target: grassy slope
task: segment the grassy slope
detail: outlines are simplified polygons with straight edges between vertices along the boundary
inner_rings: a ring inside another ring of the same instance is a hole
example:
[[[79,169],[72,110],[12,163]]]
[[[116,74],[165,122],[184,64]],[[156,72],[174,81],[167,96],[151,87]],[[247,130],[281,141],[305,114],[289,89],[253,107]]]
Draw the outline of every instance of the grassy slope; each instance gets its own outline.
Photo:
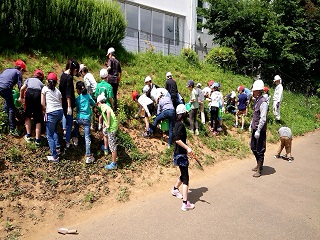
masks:
[[[7,203],[21,200],[46,202],[55,200],[67,208],[79,203],[90,205],[102,196],[114,191],[118,193],[120,200],[129,194],[130,186],[134,185],[134,179],[140,177],[143,173],[146,165],[153,164],[161,170],[163,165],[170,166],[172,149],[160,151],[157,155],[149,156],[145,153],[145,149],[137,149],[135,144],[139,139],[134,142],[127,130],[138,130],[142,128],[143,122],[132,118],[137,106],[131,102],[131,90],[142,90],[145,76],[150,75],[154,83],[164,87],[166,71],[171,71],[178,84],[178,90],[188,102],[189,91],[185,86],[189,78],[204,85],[211,79],[221,82],[223,95],[233,90],[240,84],[250,86],[254,80],[250,78],[233,74],[209,65],[191,66],[182,57],[163,56],[151,53],[145,53],[133,56],[126,63],[122,63],[123,73],[119,93],[120,107],[118,117],[121,123],[119,138],[119,158],[122,162],[120,170],[113,172],[106,172],[101,169],[103,157],[99,150],[99,137],[96,133],[91,147],[96,150],[96,156],[100,163],[86,167],[82,160],[84,151],[64,155],[60,164],[50,164],[44,160],[49,147],[43,147],[39,150],[34,146],[25,146],[23,139],[17,141],[3,134],[0,135],[2,152],[0,162],[0,181],[2,185],[0,189],[0,201]],[[249,135],[248,131],[243,133],[233,129],[234,117],[229,114],[224,114],[224,122],[226,129],[225,133],[216,138],[212,137],[205,126],[200,124],[200,139],[189,136],[188,140],[195,146],[195,150],[205,164],[211,164],[220,157],[233,155],[244,157],[249,151],[247,142]],[[282,119],[284,123],[292,128],[294,135],[301,135],[305,132],[314,130],[319,124],[316,119],[316,114],[320,114],[320,105],[319,98],[311,97],[307,107],[305,96],[285,91],[282,107]],[[24,77],[29,77],[35,68],[42,68],[45,73],[52,71],[60,74],[64,67],[65,61],[62,55],[57,55],[53,58],[36,51],[31,54],[11,53],[3,54],[0,58],[0,71],[12,65],[14,59],[21,58],[27,60],[27,67],[29,71]],[[15,230],[7,231],[10,225],[18,224],[11,215],[12,209],[16,209],[21,202],[12,204],[0,214],[1,226],[5,225],[5,230],[9,233]],[[92,57],[82,57],[77,60],[86,64],[97,79],[104,60]],[[276,142],[278,137],[276,132],[279,126],[274,123],[271,110],[268,117],[268,142]],[[4,216],[10,216],[14,220],[4,221]],[[20,182],[22,178],[25,184],[31,183],[27,188]],[[246,125],[248,125],[249,115]]]

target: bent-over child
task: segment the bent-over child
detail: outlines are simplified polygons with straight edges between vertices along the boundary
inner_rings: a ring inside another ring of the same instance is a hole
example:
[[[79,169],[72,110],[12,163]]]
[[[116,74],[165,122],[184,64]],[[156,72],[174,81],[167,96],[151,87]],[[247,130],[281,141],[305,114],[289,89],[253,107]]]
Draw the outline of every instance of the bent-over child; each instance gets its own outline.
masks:
[[[288,160],[291,163],[294,159],[291,154],[292,144],[292,133],[290,128],[286,126],[281,126],[278,131],[280,138],[280,145],[276,155],[273,157],[278,158],[280,158],[281,151],[285,148],[286,152],[285,156],[284,154],[284,159]]]

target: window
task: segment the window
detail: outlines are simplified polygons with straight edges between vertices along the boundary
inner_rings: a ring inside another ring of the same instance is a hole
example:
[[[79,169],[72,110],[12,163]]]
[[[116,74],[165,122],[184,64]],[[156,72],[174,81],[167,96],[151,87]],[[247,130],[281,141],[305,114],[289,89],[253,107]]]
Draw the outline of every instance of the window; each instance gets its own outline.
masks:
[[[159,12],[153,11],[152,28],[152,32],[153,36],[152,37],[152,41],[161,42],[162,42],[163,30],[163,14]]]
[[[203,17],[199,16],[197,16],[197,31],[201,31],[202,32],[203,31],[203,27],[201,25],[203,22]]]
[[[184,24],[183,26],[184,19],[182,18],[176,17],[175,20],[176,21],[175,26],[175,38],[176,44],[174,44],[178,46],[180,44],[180,40],[182,43],[183,39],[183,34]]]
[[[137,37],[136,34],[137,34],[138,26],[138,8],[139,7],[127,4],[126,3],[126,8],[125,6],[126,11],[127,27],[126,32],[127,30],[127,36],[133,37]]]
[[[140,33],[141,39],[147,40],[150,41],[151,39],[151,33],[152,13],[150,10],[146,9],[140,8]]]
[[[173,45],[174,43],[174,18],[173,16],[165,15],[165,27],[164,31],[165,43],[168,44],[168,43]]]

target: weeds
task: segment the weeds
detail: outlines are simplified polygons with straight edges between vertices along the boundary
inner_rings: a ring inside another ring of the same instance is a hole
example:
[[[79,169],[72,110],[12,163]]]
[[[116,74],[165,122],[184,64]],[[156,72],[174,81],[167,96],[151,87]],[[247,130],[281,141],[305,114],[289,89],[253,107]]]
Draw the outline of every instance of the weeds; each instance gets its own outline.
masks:
[[[130,193],[127,187],[123,186],[120,186],[119,188],[119,192],[117,196],[117,201],[121,202],[125,202],[129,200],[129,197]]]

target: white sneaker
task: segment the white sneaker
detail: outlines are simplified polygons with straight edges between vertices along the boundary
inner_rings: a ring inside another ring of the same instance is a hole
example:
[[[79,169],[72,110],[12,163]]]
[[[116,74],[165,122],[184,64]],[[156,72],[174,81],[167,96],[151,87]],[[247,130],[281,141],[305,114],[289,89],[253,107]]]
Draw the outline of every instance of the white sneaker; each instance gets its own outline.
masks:
[[[218,129],[217,127],[217,131],[220,132],[223,130],[220,126]]]
[[[182,211],[186,211],[194,209],[195,205],[191,203],[190,203],[188,200],[186,204],[184,203],[182,203],[181,211],[182,209]]]
[[[171,192],[173,196],[178,197],[176,198],[182,199],[183,197],[179,190],[179,189],[174,190],[174,188],[172,188]]]
[[[87,156],[86,159],[86,164],[89,164],[94,162],[95,160],[96,159],[92,156]]]

